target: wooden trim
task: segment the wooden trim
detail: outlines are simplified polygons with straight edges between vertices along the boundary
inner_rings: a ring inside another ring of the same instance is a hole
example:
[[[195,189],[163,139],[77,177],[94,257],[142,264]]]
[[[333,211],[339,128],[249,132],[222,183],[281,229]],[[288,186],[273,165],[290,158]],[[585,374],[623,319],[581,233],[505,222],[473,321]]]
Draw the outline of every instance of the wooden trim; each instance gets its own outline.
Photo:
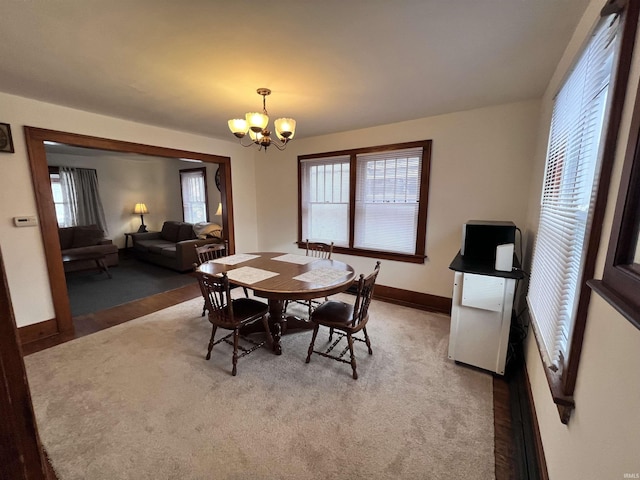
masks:
[[[549,478],[544,449],[540,432],[531,385],[526,366],[527,365],[523,363],[525,386],[530,407],[531,421],[535,445],[536,460],[538,468],[539,478],[541,480],[549,480]]]
[[[562,393],[566,396],[572,396],[575,389],[580,358],[590,299],[591,290],[587,286],[587,281],[593,278],[609,191],[611,176],[619,134],[622,112],[624,106],[635,40],[640,6],[640,0],[630,0],[625,11],[622,15],[623,28],[619,53],[612,93],[611,109],[606,132],[599,183],[589,237],[585,260],[585,264],[579,285],[581,285],[573,333],[571,338],[566,368],[562,375]]]
[[[58,334],[58,325],[56,319],[52,319],[25,326],[19,327],[18,330],[20,341],[22,345],[53,336]]]
[[[0,419],[0,474],[2,478],[38,480],[46,479],[46,464],[40,442],[21,349],[18,340],[18,335],[2,255],[0,251],[0,266],[2,271],[0,281]]]
[[[437,296],[425,293],[416,292],[377,284],[374,291],[374,298],[378,300],[422,310],[451,315],[452,299],[450,298]]]
[[[40,228],[42,237],[58,333],[64,335],[73,334],[74,327],[72,321],[58,235],[58,229],[50,183],[44,141],[51,141],[74,146],[120,152],[171,158],[185,158],[220,164],[221,169],[223,214],[222,219],[224,232],[230,248],[230,253],[235,252],[234,218],[232,205],[231,158],[217,155],[142,144],[25,126],[24,130]]]
[[[417,141],[368,147],[345,150],[302,155],[298,156],[298,237],[297,241],[299,245],[305,240],[302,236],[302,164],[304,160],[321,159],[335,157],[349,157],[350,170],[349,177],[349,211],[348,246],[334,246],[334,252],[339,253],[413,263],[424,263],[426,258],[426,238],[431,159],[432,140]],[[419,200],[418,222],[416,228],[415,254],[406,254],[382,251],[367,250],[354,247],[355,240],[356,196],[358,178],[357,167],[357,155],[384,152],[390,152],[411,148],[422,148]]]

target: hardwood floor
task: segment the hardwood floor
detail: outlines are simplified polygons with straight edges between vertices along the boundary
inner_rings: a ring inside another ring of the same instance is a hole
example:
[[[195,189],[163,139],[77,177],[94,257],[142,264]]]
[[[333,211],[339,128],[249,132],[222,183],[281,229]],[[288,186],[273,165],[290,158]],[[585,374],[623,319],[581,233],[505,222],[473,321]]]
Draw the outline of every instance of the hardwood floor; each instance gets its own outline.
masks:
[[[87,335],[197,297],[201,295],[198,284],[194,284],[115,307],[107,310],[73,318],[75,334],[64,338],[53,338],[40,340],[23,346],[23,351],[25,355],[39,351],[67,341]],[[514,444],[514,435],[512,420],[509,382],[503,378],[494,376],[493,381],[495,442],[495,462],[496,480],[521,480],[517,473],[515,454],[517,454]],[[58,480],[53,469],[49,468],[49,480]]]

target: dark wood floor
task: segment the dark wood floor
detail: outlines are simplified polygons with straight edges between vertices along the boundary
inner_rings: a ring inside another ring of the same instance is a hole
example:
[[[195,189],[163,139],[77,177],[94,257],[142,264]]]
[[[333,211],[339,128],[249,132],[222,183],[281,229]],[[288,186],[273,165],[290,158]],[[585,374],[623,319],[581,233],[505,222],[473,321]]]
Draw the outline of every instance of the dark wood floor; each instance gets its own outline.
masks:
[[[55,337],[34,342],[23,346],[23,353],[27,355],[53,346],[80,337],[120,324],[139,317],[200,296],[199,285],[194,284],[132,302],[99,312],[76,317],[73,320],[75,331],[73,335]],[[496,480],[518,480],[515,455],[517,454],[514,444],[514,435],[512,424],[510,393],[509,384],[506,379],[494,376],[493,383],[495,442],[495,460]],[[49,480],[58,480],[52,468],[49,468]]]

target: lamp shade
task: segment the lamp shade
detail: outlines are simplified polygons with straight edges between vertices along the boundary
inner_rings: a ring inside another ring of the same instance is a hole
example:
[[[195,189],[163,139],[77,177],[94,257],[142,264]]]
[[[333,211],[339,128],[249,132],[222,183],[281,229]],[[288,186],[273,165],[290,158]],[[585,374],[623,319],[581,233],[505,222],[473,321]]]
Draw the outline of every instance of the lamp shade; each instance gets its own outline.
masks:
[[[218,207],[215,213],[216,216],[221,216],[222,214],[222,205],[223,204],[219,203]]]
[[[143,203],[137,203],[134,208],[133,214],[148,214],[149,212],[146,205]]]
[[[274,121],[274,124],[278,138],[281,140],[289,140],[293,138],[295,133],[296,123],[295,119],[289,118],[279,118]]]
[[[249,128],[246,119],[233,119],[228,121],[228,125],[230,130],[236,137],[241,138],[245,136]]]
[[[252,131],[256,132],[260,132],[265,129],[268,123],[269,118],[266,114],[254,112],[246,113],[246,120],[249,127]]]

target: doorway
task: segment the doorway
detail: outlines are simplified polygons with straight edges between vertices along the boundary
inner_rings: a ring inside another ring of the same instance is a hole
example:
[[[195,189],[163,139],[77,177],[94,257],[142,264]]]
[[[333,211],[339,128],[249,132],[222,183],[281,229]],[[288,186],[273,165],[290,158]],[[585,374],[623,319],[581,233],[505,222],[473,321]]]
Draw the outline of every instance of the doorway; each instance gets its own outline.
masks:
[[[222,211],[222,225],[229,243],[229,253],[235,253],[235,242],[233,218],[230,158],[221,156],[129,142],[25,126],[24,129],[40,227],[43,243],[55,316],[45,328],[40,329],[42,337],[65,334],[72,334],[74,329],[61,255],[54,201],[52,195],[46,153],[45,142],[52,142],[72,146],[104,150],[114,152],[196,160],[219,164]]]

